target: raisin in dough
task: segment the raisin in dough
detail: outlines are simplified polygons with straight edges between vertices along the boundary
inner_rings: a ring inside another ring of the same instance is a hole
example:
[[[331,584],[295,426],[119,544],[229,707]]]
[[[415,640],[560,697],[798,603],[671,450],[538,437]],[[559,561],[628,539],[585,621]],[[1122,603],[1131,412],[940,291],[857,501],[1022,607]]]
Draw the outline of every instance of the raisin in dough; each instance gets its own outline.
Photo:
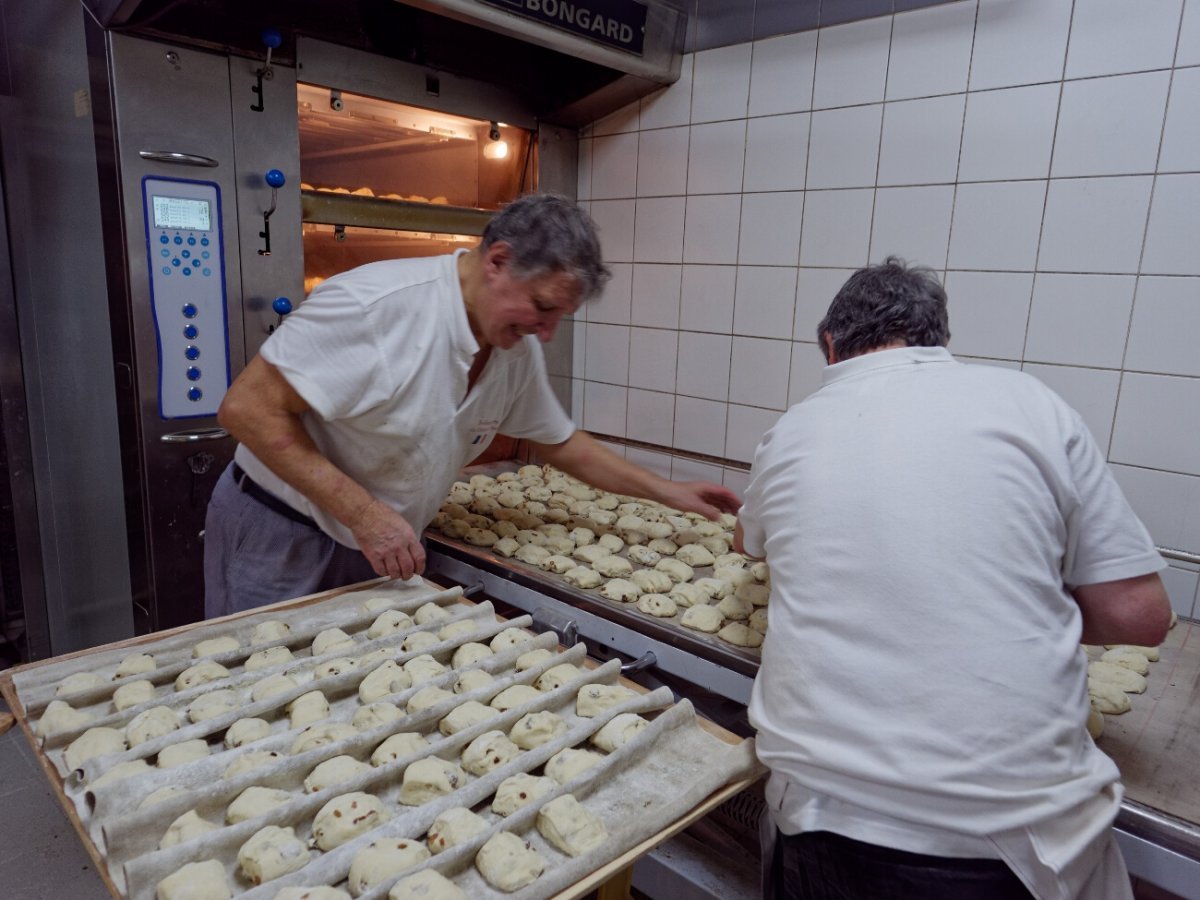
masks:
[[[577,567],[576,562],[568,557],[563,555],[549,555],[537,564],[542,570],[561,575]]]
[[[501,731],[488,731],[471,741],[464,749],[461,756],[462,768],[467,772],[478,776],[482,776],[507,763],[520,754],[521,749]]]
[[[266,826],[253,834],[238,850],[237,859],[242,872],[253,884],[258,885],[298,870],[309,862],[310,852],[303,840],[297,838],[292,827]]]
[[[603,844],[608,836],[605,826],[599,818],[584,808],[572,794],[565,794],[548,802],[539,810],[536,821],[536,828],[550,844],[569,856],[579,856]]]
[[[507,892],[515,891],[530,884],[540,876],[545,868],[545,861],[529,843],[511,832],[501,831],[488,840],[476,855],[475,864],[480,873],[489,884],[498,889]]]
[[[313,842],[319,850],[329,851],[386,822],[391,817],[379,797],[362,792],[352,792],[335,797],[322,806],[314,818],[312,825]]]
[[[421,841],[402,838],[390,838],[373,841],[355,854],[349,870],[348,883],[352,895],[357,897],[379,884],[414,867],[430,857],[430,851]]]
[[[489,828],[489,824],[485,819],[465,807],[454,807],[440,814],[428,830],[427,844],[432,854],[438,854],[449,848],[466,842]]]
[[[656,617],[665,618],[673,617],[678,611],[677,603],[670,596],[659,593],[649,593],[641,596],[638,600],[636,606],[642,612]]]

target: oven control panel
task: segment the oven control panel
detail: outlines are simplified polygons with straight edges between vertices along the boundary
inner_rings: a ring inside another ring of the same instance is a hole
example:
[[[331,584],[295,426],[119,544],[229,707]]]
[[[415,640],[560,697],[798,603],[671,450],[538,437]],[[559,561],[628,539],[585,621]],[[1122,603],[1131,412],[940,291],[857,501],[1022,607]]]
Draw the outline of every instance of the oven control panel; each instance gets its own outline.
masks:
[[[230,382],[230,365],[219,186],[207,181],[145,177],[142,182],[147,242],[151,304],[157,336],[159,361],[159,414],[164,419],[214,416]]]

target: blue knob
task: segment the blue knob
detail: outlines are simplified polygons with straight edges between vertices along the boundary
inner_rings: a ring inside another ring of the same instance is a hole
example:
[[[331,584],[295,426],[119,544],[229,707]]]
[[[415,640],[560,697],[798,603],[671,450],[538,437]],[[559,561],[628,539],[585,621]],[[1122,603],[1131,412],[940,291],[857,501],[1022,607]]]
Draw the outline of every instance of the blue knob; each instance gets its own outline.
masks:
[[[193,402],[198,402],[203,397],[203,393],[201,389],[196,387],[192,387],[187,392],[188,399]]]
[[[280,31],[273,27],[268,27],[263,29],[260,36],[264,45],[272,49],[278,48],[282,43],[282,35]]]
[[[293,305],[289,298],[282,296],[276,298],[272,303],[272,310],[282,317],[293,311]]]
[[[185,374],[188,380],[195,381],[200,379],[201,375],[201,371],[196,367],[192,366],[187,369]]]
[[[190,345],[185,348],[185,357],[189,360],[194,360],[198,359],[200,352],[199,348],[193,345]]]
[[[268,185],[274,188],[282,187],[285,183],[285,178],[284,173],[277,169],[270,169],[265,176],[265,180]]]

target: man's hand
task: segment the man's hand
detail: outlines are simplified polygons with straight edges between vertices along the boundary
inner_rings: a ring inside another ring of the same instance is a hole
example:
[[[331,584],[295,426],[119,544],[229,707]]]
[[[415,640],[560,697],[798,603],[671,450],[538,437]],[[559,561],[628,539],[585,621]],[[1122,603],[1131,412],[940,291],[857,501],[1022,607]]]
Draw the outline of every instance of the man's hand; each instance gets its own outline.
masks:
[[[378,575],[407,580],[413,575],[423,573],[426,561],[425,552],[418,536],[404,517],[379,500],[372,500],[360,512],[349,525],[360,549]]]
[[[679,482],[668,481],[660,490],[657,499],[665,505],[685,511],[696,512],[714,521],[723,512],[736,513],[741,505],[741,500],[729,488],[703,481]]]

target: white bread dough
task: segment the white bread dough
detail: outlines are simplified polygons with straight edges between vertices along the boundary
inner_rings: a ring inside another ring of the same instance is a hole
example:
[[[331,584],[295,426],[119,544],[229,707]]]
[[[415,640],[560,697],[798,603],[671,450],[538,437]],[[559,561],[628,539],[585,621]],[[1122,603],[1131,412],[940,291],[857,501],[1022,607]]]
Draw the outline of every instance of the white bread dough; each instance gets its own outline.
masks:
[[[652,569],[643,569],[633,573],[630,579],[642,591],[648,593],[666,593],[670,591],[674,583],[666,573]]]
[[[678,613],[678,604],[668,595],[657,593],[649,593],[641,596],[638,600],[636,606],[642,612],[656,617],[665,618],[672,617]]]
[[[154,685],[148,680],[135,680],[122,685],[115,690],[112,698],[114,709],[121,711],[146,703],[154,699],[156,693]]]
[[[312,670],[312,679],[320,679],[334,677],[353,671],[356,667],[356,661],[347,657],[335,657],[318,663]]]
[[[275,894],[274,900],[351,900],[350,895],[344,891],[330,886],[316,886],[312,887],[285,887]]]
[[[649,541],[646,545],[646,548],[660,555],[660,557],[668,557],[672,556],[677,552],[678,546],[674,541],[666,538],[657,538]]]
[[[124,657],[119,664],[114,674],[114,680],[134,675],[143,674],[153,671],[158,667],[153,655],[145,653],[133,653]]]
[[[356,897],[365,893],[375,886],[412,868],[430,857],[430,851],[421,841],[401,838],[387,838],[373,841],[355,854],[349,870],[348,883],[351,894]]]
[[[531,750],[566,733],[569,727],[561,717],[549,710],[543,710],[526,714],[513,725],[509,731],[509,737],[514,744],[522,749]]]
[[[735,594],[724,598],[715,606],[724,618],[729,619],[743,621],[748,619],[754,608],[752,603],[739,597],[735,591]],[[738,588],[739,592],[743,588]]]
[[[289,722],[292,729],[301,728],[310,724],[324,720],[329,716],[330,709],[328,701],[321,691],[310,691],[296,698],[288,704]]]
[[[596,571],[607,578],[614,578],[633,574],[633,565],[626,559],[613,555],[607,555],[595,561],[592,566]]]
[[[55,697],[62,696],[107,686],[107,682],[100,675],[90,672],[80,672],[68,676],[59,682],[56,688]]]
[[[234,749],[267,737],[271,733],[270,725],[265,719],[254,717],[246,717],[236,721],[227,729],[224,740],[225,748]]]
[[[1156,662],[1160,660],[1160,648],[1156,646],[1154,647],[1135,645],[1105,645],[1106,650],[1130,650],[1141,654],[1146,657],[1149,662]]]
[[[511,892],[530,884],[540,876],[545,867],[545,860],[533,849],[532,845],[512,833],[503,831],[496,834],[485,843],[476,856],[475,864],[480,873],[489,884],[502,891]]]
[[[191,809],[174,820],[167,828],[158,844],[159,849],[166,849],[205,834],[220,829],[220,825],[204,819],[197,813],[195,809]]]
[[[542,570],[561,575],[577,567],[576,561],[566,556],[557,554],[555,555],[550,555],[537,564]]]
[[[691,543],[680,546],[675,555],[676,559],[692,567],[701,567],[710,566],[714,563],[715,557],[707,548],[697,543]]]
[[[1131,707],[1131,702],[1127,694],[1116,685],[1106,682],[1098,682],[1088,678],[1088,690],[1091,708],[1103,714],[1118,715],[1129,711]]]
[[[490,547],[499,540],[499,536],[492,530],[485,528],[470,528],[464,536],[463,540],[467,543],[475,546]]]
[[[455,764],[435,756],[415,761],[405,769],[398,798],[399,803],[411,806],[418,806],[437,798],[451,793],[467,782],[466,774]]]
[[[322,806],[314,818],[312,825],[313,842],[316,847],[325,851],[331,850],[387,821],[391,817],[382,801],[376,796],[362,792],[352,792],[335,797]]]
[[[539,648],[520,655],[517,659],[514,667],[518,673],[537,666],[557,655],[548,649]]]
[[[258,702],[276,696],[287,693],[299,686],[299,682],[292,676],[282,673],[277,673],[261,679],[253,684],[251,691],[251,702]]]
[[[504,629],[492,638],[489,644],[490,648],[497,653],[501,652],[522,643],[532,641],[533,637],[527,632],[519,628],[510,627]]]
[[[634,738],[640,731],[648,727],[649,723],[638,715],[631,713],[622,713],[615,716],[590,737],[591,743],[607,752],[614,752]]]
[[[192,651],[192,656],[197,659],[222,653],[232,652],[240,648],[240,643],[235,636],[224,636],[203,640],[195,644]]]
[[[367,638],[373,640],[413,627],[414,623],[412,617],[401,611],[393,609],[387,609],[377,617],[367,631]]]
[[[565,794],[548,802],[539,810],[536,821],[536,828],[550,844],[571,857],[579,856],[603,844],[608,838],[607,830],[600,819],[581,805],[573,795]]]
[[[751,648],[756,648],[761,646],[763,639],[763,634],[748,625],[737,622],[732,622],[723,626],[717,633],[718,637],[727,642],[736,646]]]
[[[365,772],[371,771],[371,766],[351,756],[342,754],[319,763],[305,778],[303,784],[306,793],[315,793],[352,779]]]
[[[441,621],[449,620],[450,615],[443,607],[433,602],[428,602],[418,608],[414,614],[414,619],[418,625],[426,625]]]
[[[482,669],[468,669],[460,674],[453,689],[454,694],[464,694],[489,684],[494,680],[494,676]]]
[[[290,801],[293,796],[287,791],[255,785],[246,788],[228,806],[226,812],[226,823],[231,825],[257,818],[266,814],[271,810]]]
[[[407,702],[406,708],[409,713],[416,713],[429,709],[454,698],[454,694],[436,685],[427,685],[412,695]]]
[[[294,658],[290,650],[285,646],[275,646],[254,652],[246,660],[243,667],[246,672],[256,671],[285,663]]]
[[[89,759],[121,752],[127,749],[125,733],[113,728],[100,726],[87,729],[68,745],[64,752],[64,761],[69,770],[79,769]]]
[[[320,631],[314,638],[311,647],[311,653],[314,658],[336,652],[347,652],[354,649],[355,643],[353,639],[340,628],[331,628]]]
[[[301,869],[310,861],[310,851],[304,842],[296,837],[293,828],[269,825],[254,833],[238,850],[237,859],[242,872],[253,884],[258,885]]]
[[[368,731],[401,719],[405,714],[395,704],[381,701],[358,708],[352,717],[351,724],[360,731]]]
[[[277,751],[257,750],[251,750],[239,754],[225,769],[222,775],[222,779],[232,779],[253,770],[275,764],[282,757]]]
[[[451,659],[451,666],[457,669],[464,668],[489,657],[494,655],[492,650],[484,644],[477,642],[468,642],[459,646],[454,652]]]
[[[1086,726],[1087,731],[1093,740],[1097,739],[1102,735],[1104,727],[1104,715],[1097,709],[1092,706],[1089,710]]]
[[[157,900],[228,900],[232,896],[229,888],[224,866],[220,861],[210,859],[185,865],[158,883],[155,896]]]
[[[43,712],[37,723],[35,733],[40,737],[45,738],[58,734],[82,728],[93,720],[93,716],[85,712],[76,710],[63,700],[52,700]],[[114,706],[117,699],[114,693]],[[151,697],[154,690],[151,685]]]
[[[555,690],[578,679],[581,673],[578,667],[570,663],[563,663],[552,667],[544,672],[535,680],[534,685],[538,691],[547,692]]]
[[[401,642],[401,649],[406,652],[410,652],[425,650],[441,642],[436,635],[428,631],[420,631],[409,635]]]
[[[465,842],[488,829],[489,823],[479,815],[464,807],[454,807],[440,814],[428,830],[427,844],[432,854],[438,854],[449,848]]]
[[[694,606],[707,604],[711,598],[699,585],[687,583],[675,584],[667,593],[667,596],[675,602],[676,606],[684,609]]]
[[[510,761],[520,754],[521,749],[501,731],[487,731],[471,741],[464,749],[461,756],[462,768],[467,772],[478,776],[482,776]]]
[[[613,578],[604,584],[600,591],[601,595],[610,600],[617,602],[635,602],[642,593],[642,588],[632,581],[621,578]],[[620,559],[617,557],[608,557],[612,559]]]
[[[322,746],[338,742],[357,735],[358,731],[354,726],[348,723],[324,723],[312,725],[300,732],[291,744],[290,753],[293,755]]]
[[[662,559],[655,565],[654,570],[664,573],[675,583],[689,582],[694,574],[692,567],[672,557]]]
[[[551,551],[544,546],[531,542],[527,542],[523,544],[514,552],[515,558],[529,565],[540,566],[552,557]]]
[[[252,646],[286,639],[290,635],[291,629],[287,623],[279,620],[266,620],[255,625],[251,632],[249,642]]]
[[[407,756],[420,752],[428,747],[428,742],[421,734],[415,733],[401,732],[390,736],[377,747],[370,758],[371,765],[377,767]]]
[[[544,768],[546,775],[556,781],[561,785],[566,785],[582,773],[603,760],[601,755],[589,750],[567,748],[558,752],[547,761]]]
[[[608,548],[601,544],[589,544],[582,547],[577,547],[571,555],[575,559],[589,565],[594,564],[597,560],[613,554]]]
[[[504,711],[514,708],[528,702],[541,699],[542,693],[530,685],[520,684],[514,684],[498,693],[488,704],[494,709]]]
[[[747,624],[753,629],[763,635],[766,634],[768,627],[768,609],[764,607],[755,610],[751,615]]]
[[[411,675],[407,672],[394,660],[387,660],[372,671],[358,685],[358,695],[361,702],[366,703],[374,702],[384,697],[411,687],[412,683]]]
[[[577,695],[576,704],[576,715],[583,717],[593,717],[605,710],[623,703],[637,696],[636,692],[621,685],[590,684],[581,687]]]
[[[447,668],[430,654],[421,654],[410,659],[403,665],[404,671],[408,673],[414,686],[427,682],[446,672]]]
[[[230,673],[228,669],[219,663],[211,660],[206,660],[195,664],[181,672],[177,677],[174,684],[177,691],[183,691],[205,683],[229,677]]]
[[[143,759],[135,759],[116,764],[110,768],[89,784],[89,789],[94,791],[108,784],[151,771],[149,764]]]
[[[705,605],[697,605],[687,609],[681,617],[680,622],[683,626],[706,633],[715,633],[721,628],[724,618],[719,610],[714,607]]]
[[[1113,648],[1105,651],[1099,659],[1103,662],[1109,662],[1128,669],[1140,675],[1146,675],[1149,670],[1149,658],[1137,650],[1129,648]]]
[[[563,580],[582,589],[588,589],[597,587],[602,583],[603,579],[599,572],[587,566],[577,566],[562,574]]]
[[[510,558],[516,554],[522,545],[511,536],[502,536],[492,547],[493,552],[505,558]],[[496,528],[499,529],[500,524],[507,525],[515,531],[517,529],[511,523],[506,522],[497,524]]]
[[[735,596],[738,600],[750,603],[753,607],[764,607],[768,604],[770,592],[770,586],[763,584],[753,583],[755,584],[743,584],[735,589]]]
[[[696,579],[693,585],[705,593],[710,600],[720,600],[733,593],[735,589],[732,583],[726,580],[710,577]]]
[[[1094,681],[1109,683],[1113,684],[1128,693],[1144,693],[1147,685],[1144,677],[1129,669],[1111,662],[1090,662],[1087,667],[1089,682]]]
[[[451,735],[491,719],[499,715],[499,711],[472,700],[461,704],[456,707],[439,722],[439,730],[446,735]]]
[[[202,739],[193,739],[169,745],[160,750],[157,756],[156,766],[160,769],[168,769],[183,765],[205,758],[209,755],[209,747],[206,741]]]
[[[557,789],[559,785],[551,778],[531,775],[526,773],[519,773],[502,781],[498,787],[491,806],[492,811],[501,816],[509,816],[529,803],[533,802]]]
[[[654,550],[650,549],[648,545],[638,545],[630,548],[627,555],[631,561],[644,566],[652,566],[659,562],[662,555]]]
[[[609,554],[615,555],[622,551],[626,545],[624,541],[618,536],[614,534],[603,534],[597,540],[597,545],[607,550]]]

